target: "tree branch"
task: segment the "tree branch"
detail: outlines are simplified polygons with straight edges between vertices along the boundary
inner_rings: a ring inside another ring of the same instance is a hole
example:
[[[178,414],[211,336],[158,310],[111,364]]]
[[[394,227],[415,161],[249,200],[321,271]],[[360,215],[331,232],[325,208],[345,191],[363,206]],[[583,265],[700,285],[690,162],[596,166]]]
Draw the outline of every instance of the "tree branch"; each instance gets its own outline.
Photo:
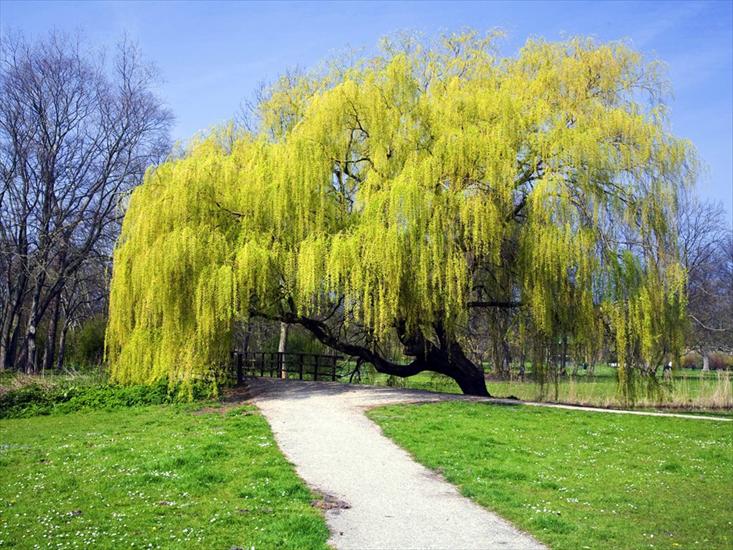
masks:
[[[466,303],[467,307],[476,308],[503,308],[507,309],[514,308],[520,308],[523,304],[518,301],[471,301]]]

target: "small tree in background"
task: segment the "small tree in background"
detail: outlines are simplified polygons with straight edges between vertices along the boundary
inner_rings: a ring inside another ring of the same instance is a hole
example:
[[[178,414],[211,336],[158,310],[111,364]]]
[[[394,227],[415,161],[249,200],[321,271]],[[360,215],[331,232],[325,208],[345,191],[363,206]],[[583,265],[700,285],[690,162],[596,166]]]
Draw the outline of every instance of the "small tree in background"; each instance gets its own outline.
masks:
[[[727,223],[722,205],[701,201],[689,193],[683,193],[678,215],[678,242],[681,258],[688,274],[687,288],[689,328],[686,341],[688,350],[698,352],[702,357],[704,370],[708,370],[711,352],[733,353],[733,233]]]

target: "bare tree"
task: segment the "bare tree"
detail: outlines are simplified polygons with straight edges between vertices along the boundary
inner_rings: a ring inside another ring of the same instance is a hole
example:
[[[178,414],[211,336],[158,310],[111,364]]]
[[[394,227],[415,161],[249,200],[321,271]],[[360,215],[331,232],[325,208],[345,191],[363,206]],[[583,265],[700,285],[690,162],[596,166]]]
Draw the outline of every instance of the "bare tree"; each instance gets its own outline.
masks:
[[[716,351],[733,353],[733,233],[726,222],[725,212],[721,205],[702,201],[688,192],[682,196],[678,217],[678,242],[681,256],[688,273],[688,314],[689,318],[688,349],[702,354],[704,369],[708,367],[710,353]]]
[[[84,51],[79,40],[53,33],[44,40],[31,43],[20,37],[4,38],[0,63],[0,171],[3,180],[0,189],[0,264],[2,283],[0,310],[0,368],[13,366],[31,373],[38,369],[38,332],[42,322],[47,324],[44,366],[53,365],[59,323],[69,322],[62,317],[69,299],[69,284],[90,262],[109,256],[119,225],[120,201],[141,179],[147,167],[167,155],[172,116],[154,93],[158,73],[142,60],[138,47],[126,41],[119,43],[110,64],[103,56]]]

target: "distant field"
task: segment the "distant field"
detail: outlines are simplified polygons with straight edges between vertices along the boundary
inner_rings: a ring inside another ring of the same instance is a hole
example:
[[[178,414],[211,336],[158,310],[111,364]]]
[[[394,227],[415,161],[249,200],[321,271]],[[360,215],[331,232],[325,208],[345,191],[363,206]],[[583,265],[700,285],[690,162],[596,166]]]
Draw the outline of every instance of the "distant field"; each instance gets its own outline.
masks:
[[[310,504],[314,497],[276,447],[268,425],[253,407],[238,407],[229,411],[212,409],[200,415],[193,406],[165,405],[22,419],[0,420],[0,548],[169,548],[174,549],[207,548],[327,548],[328,531],[321,512]]]
[[[382,427],[384,433],[429,468],[439,471],[468,497],[493,510],[557,550],[604,549],[634,550],[643,548],[729,550],[733,545],[733,422],[666,418],[454,402],[428,405],[400,405],[374,409],[367,414]]]
[[[557,384],[549,379],[543,386],[527,377],[522,381],[517,377],[512,380],[488,380],[487,385],[491,394],[498,397],[513,396],[523,400],[555,402],[610,407],[632,406],[648,408],[677,408],[693,410],[715,410],[724,414],[733,407],[732,373],[728,371],[703,372],[691,370],[677,370],[670,381],[662,381],[657,389],[651,394],[639,386],[634,403],[625,402],[619,393],[615,369],[602,366],[596,368],[594,376],[589,376],[582,370],[575,376],[566,376],[558,379]],[[361,382],[378,385],[396,385],[410,388],[451,393],[461,393],[459,387],[452,379],[438,374],[424,373],[405,379],[401,379],[377,373],[371,373]]]

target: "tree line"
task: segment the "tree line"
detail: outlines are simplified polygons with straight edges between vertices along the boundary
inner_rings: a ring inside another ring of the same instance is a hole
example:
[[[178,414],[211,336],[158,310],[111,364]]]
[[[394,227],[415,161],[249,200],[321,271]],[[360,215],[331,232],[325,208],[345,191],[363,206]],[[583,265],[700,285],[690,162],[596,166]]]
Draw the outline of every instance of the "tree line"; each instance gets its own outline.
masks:
[[[141,181],[146,169],[167,156],[172,115],[154,91],[159,76],[153,66],[144,61],[138,48],[127,40],[121,41],[109,57],[103,52],[86,49],[79,38],[55,33],[33,42],[19,35],[3,35],[0,82],[0,368],[12,368],[30,373],[63,365],[68,331],[90,316],[106,313],[110,260],[129,191]]]

